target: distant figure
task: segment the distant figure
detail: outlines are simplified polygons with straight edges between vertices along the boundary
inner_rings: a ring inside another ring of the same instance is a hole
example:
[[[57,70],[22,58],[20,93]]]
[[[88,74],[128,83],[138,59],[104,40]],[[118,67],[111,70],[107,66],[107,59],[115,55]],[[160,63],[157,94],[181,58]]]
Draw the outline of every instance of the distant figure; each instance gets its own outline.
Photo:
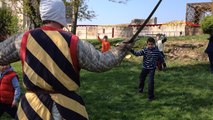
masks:
[[[210,35],[208,45],[205,51],[205,53],[207,53],[209,58],[210,66],[210,70],[212,74],[213,72],[213,35]]]
[[[2,65],[4,66],[0,66],[0,117],[2,116],[4,112],[6,112],[13,118],[15,118],[17,110],[18,101],[20,96],[20,87],[17,74],[13,70],[13,68],[9,65]]]
[[[156,36],[156,45],[158,48],[164,59],[164,62],[162,63],[159,61],[158,60],[157,66],[159,70],[166,69],[165,57],[164,50],[164,44],[167,40],[167,37],[165,35],[158,33]]]
[[[102,53],[103,53],[109,50],[110,48],[110,42],[108,41],[108,37],[106,35],[102,38],[104,39],[100,39],[99,35],[97,35],[97,37],[98,41],[102,43],[102,48],[101,49]]]
[[[180,31],[180,36],[182,36],[182,31]]]
[[[142,70],[139,77],[140,81],[139,86],[139,92],[142,93],[144,92],[144,83],[147,76],[148,75],[149,75],[148,88],[148,101],[152,101],[154,98],[154,77],[156,66],[157,60],[159,60],[159,59],[163,61],[164,60],[160,52],[156,46],[155,48],[155,39],[151,37],[150,36],[147,40],[147,47],[142,49],[138,51],[130,50],[131,53],[136,56],[144,56],[143,59]]]

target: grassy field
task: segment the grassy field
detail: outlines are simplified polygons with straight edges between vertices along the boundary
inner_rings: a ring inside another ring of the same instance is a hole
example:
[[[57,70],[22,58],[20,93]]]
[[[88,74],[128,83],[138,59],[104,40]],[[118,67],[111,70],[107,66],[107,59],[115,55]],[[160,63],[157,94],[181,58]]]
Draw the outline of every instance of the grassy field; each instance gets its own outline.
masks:
[[[155,94],[156,98],[154,101],[150,102],[147,101],[147,83],[145,86],[145,93],[142,94],[137,92],[138,82],[138,76],[141,70],[141,63],[142,57],[132,57],[129,59],[125,59],[122,63],[111,70],[103,73],[94,73],[83,70],[81,70],[81,87],[77,92],[82,96],[85,102],[88,113],[91,120],[163,120],[213,120],[213,91],[213,75],[209,71],[209,65],[208,61],[204,61],[200,62],[196,61],[191,61],[186,63],[181,60],[167,60],[168,69],[165,71],[156,71],[155,78]],[[16,63],[12,64],[17,72],[18,72],[21,79],[21,68],[20,61]],[[136,43],[135,47],[139,47],[144,45],[144,41],[140,41]],[[195,38],[189,37],[180,37],[173,40],[177,39],[190,40]],[[9,120],[8,114],[4,114],[4,116],[0,119]],[[206,36],[195,36],[196,39],[205,39]],[[98,48],[99,48],[97,41],[89,41],[92,43]],[[112,40],[115,41],[113,44],[121,40]],[[169,38],[172,40],[174,38]]]

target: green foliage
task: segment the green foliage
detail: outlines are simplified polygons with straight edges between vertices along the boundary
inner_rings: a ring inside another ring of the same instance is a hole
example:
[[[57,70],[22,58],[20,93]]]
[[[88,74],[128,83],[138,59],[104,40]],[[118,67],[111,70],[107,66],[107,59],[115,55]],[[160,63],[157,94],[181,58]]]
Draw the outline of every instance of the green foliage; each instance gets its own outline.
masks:
[[[40,1],[38,0],[31,1],[27,0],[23,0],[23,9],[24,13],[22,13],[30,18],[31,25],[32,25],[36,28],[42,25],[42,21],[40,17],[39,8]]]
[[[91,10],[88,10],[88,6],[85,1],[86,0],[71,0],[73,1],[69,1],[65,2],[65,4],[67,8],[66,11],[67,9],[67,17],[70,17],[71,19],[71,32],[74,34],[76,34],[77,20],[81,20],[80,21],[84,19],[90,20],[94,18],[95,16],[95,12]]]
[[[72,17],[72,14],[76,12],[78,12],[78,17],[77,19],[81,21],[84,20],[91,20],[96,17],[95,12],[96,11],[90,10],[89,9],[89,8],[86,2],[86,0],[74,0],[70,1],[66,1],[65,4],[67,7],[67,16]]]
[[[5,39],[8,36],[12,34],[17,32],[18,30],[18,19],[16,15],[13,15],[11,9],[7,8],[0,8],[0,29],[1,27],[0,34],[0,41]]]
[[[213,34],[213,16],[206,16],[201,22],[201,26],[204,33],[209,34]]]
[[[201,41],[205,40],[210,36],[207,34],[201,34],[203,35],[198,35],[188,36],[174,37],[168,37],[169,41],[174,40],[172,41],[183,40],[181,41],[188,40],[192,40]]]

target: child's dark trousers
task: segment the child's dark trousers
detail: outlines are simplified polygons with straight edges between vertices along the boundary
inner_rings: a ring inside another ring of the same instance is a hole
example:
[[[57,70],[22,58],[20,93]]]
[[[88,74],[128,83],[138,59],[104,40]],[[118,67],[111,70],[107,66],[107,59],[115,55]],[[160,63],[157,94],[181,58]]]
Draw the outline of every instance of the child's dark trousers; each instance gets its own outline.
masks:
[[[148,75],[149,75],[148,78],[149,76],[148,85],[148,97],[149,99],[153,99],[154,97],[154,81],[155,69],[147,69],[143,68],[141,72],[139,77],[140,81],[139,85],[139,89],[143,90],[144,88],[145,80],[147,76]]]

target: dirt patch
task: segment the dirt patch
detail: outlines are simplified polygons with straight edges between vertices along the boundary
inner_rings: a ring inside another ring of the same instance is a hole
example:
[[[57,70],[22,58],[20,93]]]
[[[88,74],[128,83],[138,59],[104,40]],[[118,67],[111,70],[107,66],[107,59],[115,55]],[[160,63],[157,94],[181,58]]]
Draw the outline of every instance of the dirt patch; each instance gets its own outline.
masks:
[[[207,61],[208,59],[207,54],[204,53],[204,49],[205,50],[208,43],[209,42],[205,40],[203,41],[197,41],[193,40],[187,41],[183,40],[185,41],[169,41],[165,43],[165,51],[164,49],[165,54],[167,57],[167,59],[175,60],[178,59],[186,61],[194,60],[199,61]]]

